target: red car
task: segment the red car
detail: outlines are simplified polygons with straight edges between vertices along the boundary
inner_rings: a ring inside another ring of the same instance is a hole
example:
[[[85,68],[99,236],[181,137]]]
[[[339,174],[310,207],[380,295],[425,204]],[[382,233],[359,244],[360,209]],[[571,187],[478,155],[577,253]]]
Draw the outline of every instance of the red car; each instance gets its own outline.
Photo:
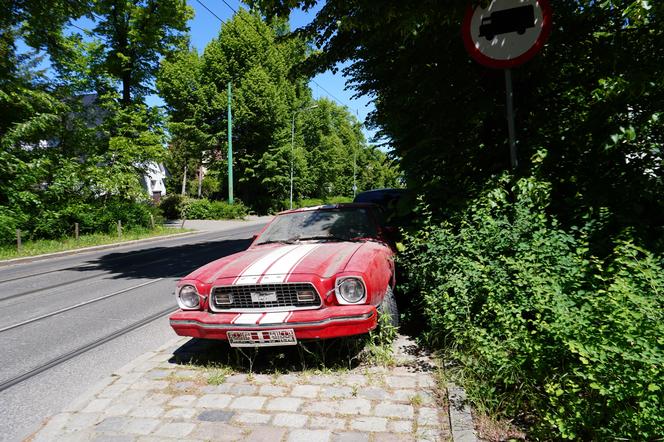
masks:
[[[395,282],[394,251],[390,244],[389,234],[380,227],[374,205],[351,203],[291,210],[278,214],[255,239],[247,250],[214,261],[196,270],[178,282],[176,295],[180,310],[170,316],[170,324],[178,335],[212,339],[227,340],[231,346],[253,346],[294,345],[300,340],[333,338],[367,333],[376,327],[378,314],[387,314],[392,325],[397,325],[398,318],[393,292]]]

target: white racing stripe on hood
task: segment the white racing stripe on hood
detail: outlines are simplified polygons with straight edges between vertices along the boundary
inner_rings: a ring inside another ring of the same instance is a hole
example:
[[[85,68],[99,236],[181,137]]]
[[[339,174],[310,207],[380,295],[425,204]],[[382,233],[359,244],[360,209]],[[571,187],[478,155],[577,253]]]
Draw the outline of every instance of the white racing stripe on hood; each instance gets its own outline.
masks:
[[[320,244],[305,244],[299,246],[294,250],[285,255],[278,260],[267,270],[265,275],[261,279],[260,283],[268,284],[273,283],[283,283],[289,274],[306,256],[320,246]]]
[[[289,252],[300,246],[294,245],[287,245],[289,246],[284,246],[272,251],[258,259],[241,272],[234,282],[233,285],[248,284],[255,284],[265,271],[275,262]]]

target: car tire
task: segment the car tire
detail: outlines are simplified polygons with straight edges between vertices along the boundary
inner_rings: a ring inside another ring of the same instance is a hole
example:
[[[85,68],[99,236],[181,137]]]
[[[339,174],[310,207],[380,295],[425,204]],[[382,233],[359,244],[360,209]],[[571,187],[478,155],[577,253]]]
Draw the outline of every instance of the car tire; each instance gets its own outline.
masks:
[[[381,304],[377,308],[379,318],[383,315],[387,315],[389,319],[388,323],[394,327],[399,327],[399,315],[397,306],[396,302],[392,288],[388,286],[386,293]]]

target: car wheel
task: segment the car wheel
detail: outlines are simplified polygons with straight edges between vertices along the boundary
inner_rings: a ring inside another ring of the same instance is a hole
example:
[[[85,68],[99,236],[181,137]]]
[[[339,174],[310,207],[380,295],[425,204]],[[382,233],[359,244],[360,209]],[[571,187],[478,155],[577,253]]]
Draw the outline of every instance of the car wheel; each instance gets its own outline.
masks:
[[[386,293],[382,302],[377,308],[379,318],[383,315],[387,315],[389,319],[388,323],[395,327],[399,327],[399,317],[397,305],[394,296],[392,288],[388,286]]]

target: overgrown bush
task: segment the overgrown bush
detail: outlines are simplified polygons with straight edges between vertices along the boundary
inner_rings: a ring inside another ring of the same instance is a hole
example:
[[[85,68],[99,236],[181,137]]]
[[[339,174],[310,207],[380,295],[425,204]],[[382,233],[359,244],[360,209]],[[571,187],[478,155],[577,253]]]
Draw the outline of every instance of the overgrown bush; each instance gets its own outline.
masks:
[[[458,221],[436,223],[424,213],[421,229],[406,235],[401,262],[408,276],[407,289],[421,308],[427,323],[426,338],[458,364],[458,374],[476,404],[490,413],[535,417],[531,423],[534,434],[545,438],[592,439],[622,438],[640,440],[657,437],[664,425],[664,259],[635,245],[627,231],[621,238],[605,239],[614,243],[612,255],[600,258],[591,255],[588,238],[592,236],[593,223],[565,231],[547,213],[549,185],[532,179],[521,179],[513,187],[505,177],[459,216]]]
[[[162,198],[159,207],[163,215],[167,219],[178,219],[182,218],[183,214],[183,203],[184,199],[181,194],[170,194],[164,198]]]
[[[247,208],[239,201],[233,204],[229,204],[223,201],[212,201],[205,199],[190,199],[185,202],[185,213],[187,219],[237,219],[242,218],[247,215]]]

